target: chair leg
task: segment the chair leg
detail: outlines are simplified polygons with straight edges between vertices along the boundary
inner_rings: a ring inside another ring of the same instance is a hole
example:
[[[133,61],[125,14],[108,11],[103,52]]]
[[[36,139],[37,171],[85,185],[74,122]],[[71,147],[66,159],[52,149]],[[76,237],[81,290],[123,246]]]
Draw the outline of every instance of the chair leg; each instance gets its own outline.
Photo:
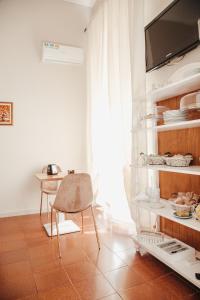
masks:
[[[40,209],[40,217],[42,212],[42,208],[43,196],[43,192],[41,190],[41,196]]]
[[[51,207],[51,240],[53,236],[53,207]]]
[[[60,245],[59,231],[58,222],[58,214],[56,209],[56,224],[57,236],[58,246],[59,254],[59,258],[61,258]]]
[[[82,234],[84,232],[84,228],[83,217],[83,212],[81,212],[81,216],[82,224]]]
[[[47,223],[49,220],[49,202],[48,193],[47,196]]]
[[[93,208],[91,205],[91,210],[94,224],[96,236],[97,241],[99,250],[100,250],[100,243],[97,229],[95,217],[94,216]]]

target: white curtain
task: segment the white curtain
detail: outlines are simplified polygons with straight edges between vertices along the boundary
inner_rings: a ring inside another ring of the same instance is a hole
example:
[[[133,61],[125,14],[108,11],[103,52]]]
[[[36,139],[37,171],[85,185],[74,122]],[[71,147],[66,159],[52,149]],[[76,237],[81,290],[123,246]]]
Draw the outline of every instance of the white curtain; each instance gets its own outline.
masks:
[[[132,118],[132,194],[131,213],[134,220],[136,220],[136,210],[134,204],[134,197],[141,192],[145,192],[149,184],[149,178],[153,176],[151,173],[144,168],[138,168],[139,157],[141,152],[146,153],[153,153],[151,148],[148,149],[154,139],[152,135],[155,132],[143,130],[141,122],[141,116],[144,116],[147,112],[150,113],[152,104],[147,98],[146,93],[146,84],[145,61],[145,47],[144,24],[144,0],[129,0],[129,12],[130,26],[131,60],[132,86],[132,97],[133,95],[132,106],[133,111]],[[144,210],[140,210],[140,224],[135,224],[145,228],[149,227],[149,213]]]
[[[140,15],[134,14],[134,1],[138,4],[144,1],[132,0],[100,0],[96,3],[87,32],[88,43],[87,52],[88,116],[87,115],[88,125],[88,162],[89,170],[93,176],[94,189],[96,198],[96,202],[104,206],[114,221],[132,222],[131,214],[129,209],[132,195],[136,190],[132,188],[137,183],[138,173],[132,172],[133,179],[131,176],[132,136],[131,132],[132,126],[132,121],[138,118],[137,105],[141,99],[137,97],[138,92],[137,85],[137,72],[141,74],[143,81],[141,84],[143,92],[145,90],[144,79],[144,63],[140,69],[140,63],[137,59],[139,52],[134,49],[133,45],[137,40],[133,29],[134,25],[141,26],[140,33],[143,28],[143,17],[139,24],[137,24],[138,20],[133,20],[133,16],[140,19]],[[134,138],[134,150],[139,151],[135,145],[140,142],[141,149],[145,142],[138,136]],[[133,110],[134,118],[132,119],[132,108]],[[141,7],[139,13],[143,14]],[[133,64],[134,59],[138,64]],[[134,67],[137,65],[138,70]]]

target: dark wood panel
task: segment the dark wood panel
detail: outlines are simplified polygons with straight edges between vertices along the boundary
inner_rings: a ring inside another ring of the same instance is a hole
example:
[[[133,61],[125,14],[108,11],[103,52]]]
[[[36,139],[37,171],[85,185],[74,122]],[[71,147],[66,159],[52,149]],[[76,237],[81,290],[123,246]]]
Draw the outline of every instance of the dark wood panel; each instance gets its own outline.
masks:
[[[168,199],[173,192],[187,192],[192,191],[198,194],[200,194],[200,176],[176,173],[166,172],[159,172],[160,187],[161,195],[162,198]]]
[[[191,164],[200,165],[200,128],[193,128],[189,129],[185,129],[163,132],[158,133],[158,150],[159,154],[163,154],[166,152],[170,152],[173,154],[181,154],[192,153],[194,160]],[[160,183],[161,197],[167,199],[169,198],[172,192],[176,192],[180,191],[184,192],[193,191],[200,194],[200,176],[196,176],[187,174],[183,174],[167,172],[159,172],[159,179]],[[161,231],[173,237],[177,238],[190,245],[194,247],[200,251],[200,233],[187,227],[161,217],[160,223],[161,227]],[[157,105],[163,105],[168,107],[171,109],[179,109],[180,104],[180,100],[183,95],[173,98],[158,102],[157,101]]]
[[[200,163],[199,159],[200,155],[200,127],[198,128],[193,128],[177,130],[162,132],[158,133],[158,144],[159,154],[164,154],[164,153],[169,151],[173,154],[181,154],[192,153],[194,159],[192,163],[192,164],[197,165],[199,165]]]
[[[168,220],[162,217],[160,223],[162,232],[164,232],[164,233],[180,240],[195,248],[196,250],[200,251],[200,233],[187,227],[176,223],[172,221]]]

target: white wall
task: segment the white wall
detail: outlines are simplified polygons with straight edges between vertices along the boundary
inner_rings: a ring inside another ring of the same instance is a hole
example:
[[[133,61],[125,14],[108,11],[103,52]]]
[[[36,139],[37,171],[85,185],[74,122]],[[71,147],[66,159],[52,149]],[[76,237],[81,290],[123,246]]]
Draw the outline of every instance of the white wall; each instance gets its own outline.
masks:
[[[14,101],[14,126],[0,126],[0,215],[20,214],[38,210],[40,198],[39,191],[39,184],[33,176],[47,163],[58,163],[64,170],[71,169],[85,169],[86,165],[85,125],[86,121],[85,116],[86,111],[85,98],[85,73],[84,66],[70,66],[54,64],[41,64],[41,48],[43,39],[81,47],[85,44],[85,37],[83,30],[88,22],[90,9],[84,7],[68,3],[61,0],[0,0],[0,101]]]
[[[186,65],[187,64],[199,62],[200,64],[200,47],[199,47],[186,54],[184,58],[184,59],[177,64],[172,66],[165,66],[157,70],[147,73],[146,79],[147,89],[148,91],[152,89],[152,85],[155,84],[166,85],[169,80],[170,82],[170,77],[179,69]],[[174,0],[144,0],[145,2],[145,7],[144,11],[145,15],[145,22],[145,26]]]

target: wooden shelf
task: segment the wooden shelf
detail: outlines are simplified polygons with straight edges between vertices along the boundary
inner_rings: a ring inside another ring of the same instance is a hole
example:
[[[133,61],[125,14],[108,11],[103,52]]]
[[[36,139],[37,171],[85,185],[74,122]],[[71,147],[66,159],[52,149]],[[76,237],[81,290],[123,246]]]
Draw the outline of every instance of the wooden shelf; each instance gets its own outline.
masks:
[[[183,153],[192,152],[195,159],[193,163],[199,164],[198,157],[200,157],[200,142],[199,137],[200,119],[195,120],[186,121],[156,126],[155,123],[146,122],[145,126],[151,125],[154,131],[152,136],[155,137],[155,145],[152,149],[157,148],[157,153],[164,153],[168,151],[172,153]],[[164,199],[161,199],[162,208],[156,208],[152,207],[152,203],[141,201],[133,204],[136,212],[136,222],[139,229],[142,224],[140,222],[140,211],[147,210],[151,222],[151,215],[155,221],[155,215],[157,215],[156,222],[157,228],[162,232],[171,236],[165,238],[177,237],[189,245],[194,250],[200,251],[199,241],[200,227],[200,222],[194,218],[188,219],[180,219],[175,217],[170,202]],[[196,165],[187,167],[173,167],[165,165],[149,165],[143,167],[160,173],[158,175],[160,191],[163,198],[168,198],[171,193],[178,190],[183,191],[193,190],[200,195],[200,165]],[[195,259],[195,253],[186,253],[185,257],[177,260],[164,254],[162,250],[154,244],[147,240],[142,239],[139,235],[138,239],[133,238],[141,250],[144,250],[150,253],[188,280],[200,288],[200,281],[195,278],[195,273],[199,272],[200,268],[200,262]],[[150,105],[154,104],[164,105],[171,109],[179,109],[182,95],[195,91],[200,90],[200,73],[176,82],[150,92],[148,96]],[[167,132],[160,135],[159,132]],[[153,179],[155,177],[149,172]],[[188,128],[190,130],[183,130]],[[197,175],[195,177],[191,175]],[[183,175],[178,175],[178,173]]]
[[[131,130],[132,133],[136,133],[139,131],[156,130],[154,131],[160,132],[176,130],[194,128],[200,127],[200,119],[196,119],[196,120],[187,121],[179,122],[168,124],[156,126],[148,127],[143,127],[145,128],[140,127],[136,127]]]
[[[168,124],[157,126],[155,127],[158,132],[168,131],[173,130],[178,130],[182,129],[191,128],[200,127],[200,119],[195,120],[187,121],[186,121],[174,123]]]
[[[193,254],[188,254],[188,256],[182,259],[175,261],[171,259],[170,259],[169,255],[166,255],[158,246],[157,248],[157,244],[153,244],[148,242],[142,241],[139,238],[139,236],[132,236],[133,241],[138,245],[139,245],[139,247],[148,252],[159,260],[161,261],[185,278],[199,288],[200,288],[200,281],[196,279],[195,274],[195,273],[199,273],[200,267],[200,262],[196,260],[195,259],[195,255]],[[165,237],[164,241],[168,241],[172,239],[171,237]],[[188,245],[181,242],[183,244],[189,247]]]
[[[195,75],[188,77],[184,79],[155,90],[150,93],[149,96],[153,102],[161,101],[173,97],[184,94],[184,93],[188,93],[195,90],[200,89],[200,74],[195,74]]]
[[[142,201],[137,201],[135,205],[139,207],[140,208],[145,209],[159,216],[180,224],[200,232],[200,221],[196,220],[195,218],[187,219],[181,219],[174,217],[173,212],[173,210],[169,201],[164,199],[162,199],[160,200],[163,205],[163,207],[161,208],[152,208],[150,202]]]
[[[200,283],[195,277],[195,273],[199,272],[200,268],[200,262],[195,260],[195,254],[189,254],[188,257],[184,257],[175,261],[174,261],[167,255],[155,244],[150,243],[146,241],[139,239],[139,236],[134,236],[133,239],[141,248],[148,252],[167,265],[188,280],[198,287],[200,287]],[[168,200],[160,199],[160,201],[163,206],[162,208],[155,208],[151,207],[152,203],[145,201],[138,201],[133,203],[138,208],[147,210],[151,213],[155,214],[158,216],[163,217],[167,219],[175,222],[197,231],[200,232],[200,221],[195,220],[194,218],[188,219],[181,219],[173,217],[173,210]],[[165,240],[174,239],[170,237],[165,235]]]
[[[173,167],[165,165],[148,165],[147,168],[152,170],[159,171],[169,172],[178,173],[194,175],[196,175],[200,176],[200,166],[196,166],[182,167]]]

